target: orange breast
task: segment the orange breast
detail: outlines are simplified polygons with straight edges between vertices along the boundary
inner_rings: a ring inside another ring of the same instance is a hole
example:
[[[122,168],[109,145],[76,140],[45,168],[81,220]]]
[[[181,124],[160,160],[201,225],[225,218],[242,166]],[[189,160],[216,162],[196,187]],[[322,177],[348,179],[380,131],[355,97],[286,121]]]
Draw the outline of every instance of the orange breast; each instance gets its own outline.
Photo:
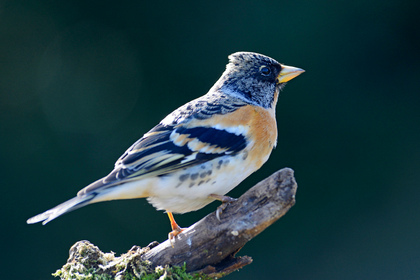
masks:
[[[202,120],[194,120],[189,123],[187,127],[208,126],[218,125],[220,128],[233,129],[239,126],[243,126],[247,130],[246,137],[252,146],[247,147],[248,153],[248,159],[246,160],[252,161],[259,167],[264,163],[276,144],[277,138],[277,126],[276,124],[274,108],[268,109],[268,110],[258,106],[247,105],[242,107],[235,111],[224,115],[216,115],[211,118]]]

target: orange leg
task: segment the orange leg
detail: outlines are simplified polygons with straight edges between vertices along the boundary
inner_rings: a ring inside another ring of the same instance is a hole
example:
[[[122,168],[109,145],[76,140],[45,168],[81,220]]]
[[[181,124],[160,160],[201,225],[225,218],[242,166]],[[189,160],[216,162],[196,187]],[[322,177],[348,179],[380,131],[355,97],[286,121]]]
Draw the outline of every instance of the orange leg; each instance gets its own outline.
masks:
[[[172,231],[168,234],[168,238],[170,242],[172,247],[174,247],[172,241],[176,236],[184,230],[183,228],[179,227],[179,226],[176,222],[174,218],[172,213],[171,212],[167,212],[168,216],[170,220]]]

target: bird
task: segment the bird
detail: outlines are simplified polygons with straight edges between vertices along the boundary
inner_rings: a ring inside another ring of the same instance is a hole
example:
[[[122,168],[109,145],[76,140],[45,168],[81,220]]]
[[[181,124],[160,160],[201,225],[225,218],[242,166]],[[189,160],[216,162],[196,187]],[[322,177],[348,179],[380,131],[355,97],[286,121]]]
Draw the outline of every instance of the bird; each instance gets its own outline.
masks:
[[[159,123],[128,148],[116,162],[113,170],[106,176],[88,185],[79,191],[75,197],[27,220],[28,225],[40,222],[45,224],[64,214],[93,203],[124,199],[145,198],[158,210],[165,210],[170,220],[172,231],[167,235],[170,241],[184,230],[175,221],[172,213],[181,214],[198,210],[216,200],[222,201],[216,212],[218,220],[226,206],[235,199],[225,195],[266,162],[277,143],[277,128],[275,112],[279,94],[287,82],[304,72],[303,69],[282,64],[267,56],[253,52],[237,52],[230,55],[224,72],[206,94],[185,104],[168,115]]]

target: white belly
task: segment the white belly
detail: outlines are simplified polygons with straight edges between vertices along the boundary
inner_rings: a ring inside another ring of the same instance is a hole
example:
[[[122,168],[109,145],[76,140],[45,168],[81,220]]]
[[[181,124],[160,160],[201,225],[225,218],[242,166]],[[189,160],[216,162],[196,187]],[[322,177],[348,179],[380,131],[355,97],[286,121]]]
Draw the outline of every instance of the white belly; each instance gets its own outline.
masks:
[[[240,154],[235,157],[228,156],[210,161],[201,165],[178,171],[169,175],[156,178],[153,185],[149,190],[149,194],[148,201],[159,210],[165,210],[176,213],[184,213],[200,209],[213,201],[209,196],[211,194],[225,195],[258,168],[255,165],[244,159],[244,154]]]

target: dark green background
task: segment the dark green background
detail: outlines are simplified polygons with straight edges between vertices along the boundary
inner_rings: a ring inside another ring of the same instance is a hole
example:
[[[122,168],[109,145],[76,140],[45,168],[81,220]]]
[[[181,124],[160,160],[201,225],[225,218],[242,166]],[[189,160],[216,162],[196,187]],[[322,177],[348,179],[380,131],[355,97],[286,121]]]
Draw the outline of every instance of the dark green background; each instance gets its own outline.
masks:
[[[286,64],[303,68],[307,72],[290,82],[281,95],[277,109],[279,136],[278,145],[267,164],[229,194],[238,196],[251,186],[282,167],[293,167],[299,185],[296,204],[287,215],[249,243],[240,253],[253,256],[253,264],[231,275],[230,279],[420,279],[420,257],[419,186],[420,174],[419,17],[420,1],[383,0],[365,1],[145,1],[3,1],[0,5],[0,71],[1,241],[1,279],[46,279],[67,260],[69,247],[78,240],[87,239],[104,250],[122,254],[135,245],[145,246],[153,240],[164,241],[170,228],[167,217],[142,200],[108,202],[86,207],[57,219],[46,226],[25,224],[26,219],[74,196],[79,189],[109,172],[117,158],[135,141],[175,108],[207,92],[223,71],[230,53],[245,50],[266,54]],[[180,226],[188,226],[215,209],[219,205],[215,203],[197,212],[176,216]]]

